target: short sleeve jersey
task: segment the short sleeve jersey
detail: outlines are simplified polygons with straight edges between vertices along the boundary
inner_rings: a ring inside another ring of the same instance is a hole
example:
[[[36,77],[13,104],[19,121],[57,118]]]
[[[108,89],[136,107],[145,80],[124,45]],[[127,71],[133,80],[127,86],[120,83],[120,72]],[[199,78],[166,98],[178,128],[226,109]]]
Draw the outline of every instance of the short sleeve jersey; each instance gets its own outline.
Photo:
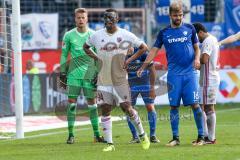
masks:
[[[161,48],[163,44],[165,46],[168,64],[168,74],[171,75],[183,75],[191,73],[196,72],[193,66],[193,62],[195,57],[195,54],[193,45],[199,42],[198,41],[198,40],[196,32],[194,27],[190,24],[183,23],[180,27],[176,28],[172,28],[170,25],[160,31],[155,42],[153,47]]]
[[[205,64],[201,64],[200,75],[200,86],[218,86],[220,82],[219,73],[220,64],[219,61],[219,47],[217,38],[211,35],[210,35],[203,41],[201,49],[201,54],[207,54],[209,55],[209,59],[207,63]]]
[[[105,28],[95,32],[88,40],[86,43],[88,45],[96,48],[96,53],[100,60],[101,69],[98,75],[98,85],[120,85],[126,83],[128,83],[127,77],[127,73],[125,69],[123,69],[124,62],[129,48],[130,46],[139,48],[138,47],[144,42],[142,41],[132,33],[126,30],[121,28],[117,28],[117,30],[115,33],[111,34],[108,33]]]

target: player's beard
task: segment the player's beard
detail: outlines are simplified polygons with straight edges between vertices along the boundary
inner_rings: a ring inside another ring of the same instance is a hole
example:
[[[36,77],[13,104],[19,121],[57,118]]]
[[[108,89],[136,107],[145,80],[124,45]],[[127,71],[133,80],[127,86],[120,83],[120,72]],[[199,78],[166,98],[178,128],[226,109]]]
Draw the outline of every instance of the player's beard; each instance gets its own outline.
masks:
[[[107,23],[105,23],[105,28],[106,26],[107,31],[114,31],[116,27],[116,23],[112,23],[111,25],[107,25]]]
[[[174,24],[176,26],[180,26],[182,22],[181,20],[175,20],[173,21],[172,19],[172,24]]]
[[[113,25],[109,25],[105,24],[106,29],[108,30],[112,30],[113,29]]]

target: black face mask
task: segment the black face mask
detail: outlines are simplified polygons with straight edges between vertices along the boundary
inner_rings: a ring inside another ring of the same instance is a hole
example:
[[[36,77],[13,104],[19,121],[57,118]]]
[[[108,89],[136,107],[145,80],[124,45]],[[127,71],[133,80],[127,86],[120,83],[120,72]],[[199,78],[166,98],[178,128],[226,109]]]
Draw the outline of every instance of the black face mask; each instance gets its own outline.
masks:
[[[114,12],[105,12],[104,15],[104,22],[105,24],[110,22],[114,24],[116,24],[118,19],[117,16],[118,15]]]

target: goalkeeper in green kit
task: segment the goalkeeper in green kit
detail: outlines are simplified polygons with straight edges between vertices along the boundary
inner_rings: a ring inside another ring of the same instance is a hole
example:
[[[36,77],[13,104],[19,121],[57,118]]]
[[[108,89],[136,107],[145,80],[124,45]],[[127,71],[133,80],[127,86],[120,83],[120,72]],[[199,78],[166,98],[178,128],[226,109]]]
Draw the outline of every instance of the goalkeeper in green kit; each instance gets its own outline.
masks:
[[[74,126],[76,114],[76,105],[78,97],[82,91],[87,100],[88,104],[89,115],[93,130],[94,134],[94,142],[103,142],[103,138],[100,136],[99,129],[98,113],[97,108],[96,101],[95,96],[96,98],[96,88],[94,80],[97,75],[97,69],[96,64],[93,59],[86,55],[83,49],[83,45],[89,37],[94,31],[87,27],[88,18],[87,11],[83,8],[79,8],[75,10],[75,19],[76,27],[73,29],[65,33],[63,40],[62,52],[60,64],[61,64],[60,71],[60,80],[63,87],[67,85],[68,93],[68,106],[67,111],[68,129],[69,135],[67,140],[67,144],[74,144]],[[68,62],[68,56],[70,52],[70,59]]]

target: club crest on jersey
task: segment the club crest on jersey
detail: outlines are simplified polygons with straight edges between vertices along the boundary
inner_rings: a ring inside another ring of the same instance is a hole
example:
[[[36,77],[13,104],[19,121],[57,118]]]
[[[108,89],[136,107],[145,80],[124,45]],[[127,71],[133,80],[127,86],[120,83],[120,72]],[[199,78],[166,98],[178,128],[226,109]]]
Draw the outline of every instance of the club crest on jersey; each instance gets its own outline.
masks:
[[[188,32],[186,31],[185,31],[182,33],[186,36]]]
[[[117,42],[121,42],[122,40],[121,36],[120,38],[119,36],[117,39]]]

